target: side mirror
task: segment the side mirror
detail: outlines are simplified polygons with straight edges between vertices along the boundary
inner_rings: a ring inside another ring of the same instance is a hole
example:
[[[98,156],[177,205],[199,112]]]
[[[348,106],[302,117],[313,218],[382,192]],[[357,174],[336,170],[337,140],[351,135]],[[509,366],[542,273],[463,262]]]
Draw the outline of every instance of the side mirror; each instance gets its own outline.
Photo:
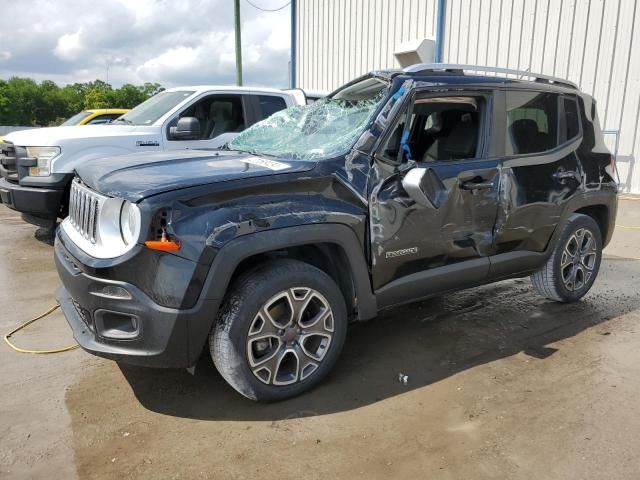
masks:
[[[419,168],[415,167],[408,171],[403,178],[402,183],[404,189],[411,198],[418,204],[424,207],[438,209],[444,204],[448,195],[448,191],[438,175],[432,168]]]
[[[178,120],[177,126],[170,128],[170,135],[172,140],[198,140],[201,136],[200,123],[196,117],[183,117]]]

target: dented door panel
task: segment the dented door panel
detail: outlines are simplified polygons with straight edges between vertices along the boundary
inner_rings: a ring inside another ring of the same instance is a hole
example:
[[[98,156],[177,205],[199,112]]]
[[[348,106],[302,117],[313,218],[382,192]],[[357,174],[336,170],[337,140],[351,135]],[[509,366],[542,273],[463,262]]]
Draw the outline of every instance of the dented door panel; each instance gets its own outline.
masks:
[[[551,156],[540,156],[514,161],[505,160],[503,168],[500,195],[500,207],[496,224],[496,253],[524,250],[538,252],[544,251],[565,210],[567,202],[574,196],[581,186],[582,173],[580,164],[573,150],[568,153],[555,154],[556,160]]]
[[[486,115],[480,127],[477,158],[473,159],[417,162],[411,161],[398,166],[376,157],[372,166],[369,182],[369,197],[372,279],[373,288],[380,295],[382,304],[386,303],[382,297],[402,301],[403,296],[425,296],[440,291],[481,282],[488,275],[489,265],[488,257],[494,253],[493,232],[496,218],[500,175],[499,160],[484,158],[493,151],[490,133],[494,128],[491,112],[494,107],[490,96],[483,92],[486,104]],[[416,192],[424,192],[424,197],[416,196]],[[461,277],[455,273],[461,271],[465,273]],[[421,182],[419,187],[411,183]],[[387,122],[385,127],[389,128],[391,123]]]
[[[433,164],[428,166],[438,177],[444,187],[439,208],[419,205],[408,195],[402,185],[402,172],[391,171],[384,164],[376,163],[377,183],[373,189],[370,201],[370,230],[372,246],[371,257],[374,289],[378,289],[401,277],[436,268],[489,256],[493,251],[493,240],[492,233],[497,211],[497,195],[499,183],[499,173],[498,162],[494,160],[480,161],[467,161]],[[478,190],[465,190],[462,185],[477,178],[494,184],[492,188]],[[480,281],[486,272],[479,272],[479,277],[467,280]]]

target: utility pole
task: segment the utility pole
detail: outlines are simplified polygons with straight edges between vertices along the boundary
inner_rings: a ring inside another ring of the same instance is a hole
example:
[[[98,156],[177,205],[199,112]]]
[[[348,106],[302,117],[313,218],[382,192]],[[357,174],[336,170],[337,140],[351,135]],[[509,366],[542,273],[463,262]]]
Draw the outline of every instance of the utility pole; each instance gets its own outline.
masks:
[[[235,42],[236,64],[236,82],[238,86],[242,86],[243,81],[242,78],[242,64],[241,41],[241,33],[240,10],[240,0],[235,0],[234,5],[235,27]]]

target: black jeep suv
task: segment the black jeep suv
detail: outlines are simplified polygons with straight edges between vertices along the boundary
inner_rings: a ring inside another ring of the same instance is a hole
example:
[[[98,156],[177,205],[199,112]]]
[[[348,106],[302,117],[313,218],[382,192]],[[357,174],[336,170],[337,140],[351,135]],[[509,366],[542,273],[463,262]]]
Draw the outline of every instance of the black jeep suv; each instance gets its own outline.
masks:
[[[398,71],[375,72],[351,82],[316,104],[285,110],[243,132],[222,150],[142,154],[94,161],[80,167],[71,189],[70,215],[58,229],[54,256],[63,285],[56,295],[81,347],[97,355],[142,366],[192,367],[207,346],[219,372],[239,393],[254,400],[271,401],[294,396],[316,385],[334,365],[344,344],[348,322],[373,318],[382,309],[445,292],[514,277],[531,276],[534,288],[543,296],[559,302],[576,301],[588,292],[597,275],[603,248],[611,238],[617,208],[614,160],[603,144],[593,99],[568,82],[525,73],[535,80],[473,74],[461,68],[421,65]]]

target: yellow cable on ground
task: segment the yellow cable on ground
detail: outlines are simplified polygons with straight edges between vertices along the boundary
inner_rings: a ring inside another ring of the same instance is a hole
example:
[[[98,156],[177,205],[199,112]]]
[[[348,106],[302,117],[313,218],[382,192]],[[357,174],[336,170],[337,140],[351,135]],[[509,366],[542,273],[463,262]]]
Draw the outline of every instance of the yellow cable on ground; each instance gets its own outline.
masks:
[[[21,353],[42,354],[49,354],[65,352],[78,348],[78,344],[61,348],[48,350],[37,350],[25,349],[18,347],[12,343],[9,339],[12,335],[29,325],[49,315],[60,307],[60,305],[55,305],[42,314],[22,324],[4,336],[5,342],[14,350]]]
[[[640,226],[629,226],[616,224],[615,227],[618,228],[636,230],[640,230]]]

